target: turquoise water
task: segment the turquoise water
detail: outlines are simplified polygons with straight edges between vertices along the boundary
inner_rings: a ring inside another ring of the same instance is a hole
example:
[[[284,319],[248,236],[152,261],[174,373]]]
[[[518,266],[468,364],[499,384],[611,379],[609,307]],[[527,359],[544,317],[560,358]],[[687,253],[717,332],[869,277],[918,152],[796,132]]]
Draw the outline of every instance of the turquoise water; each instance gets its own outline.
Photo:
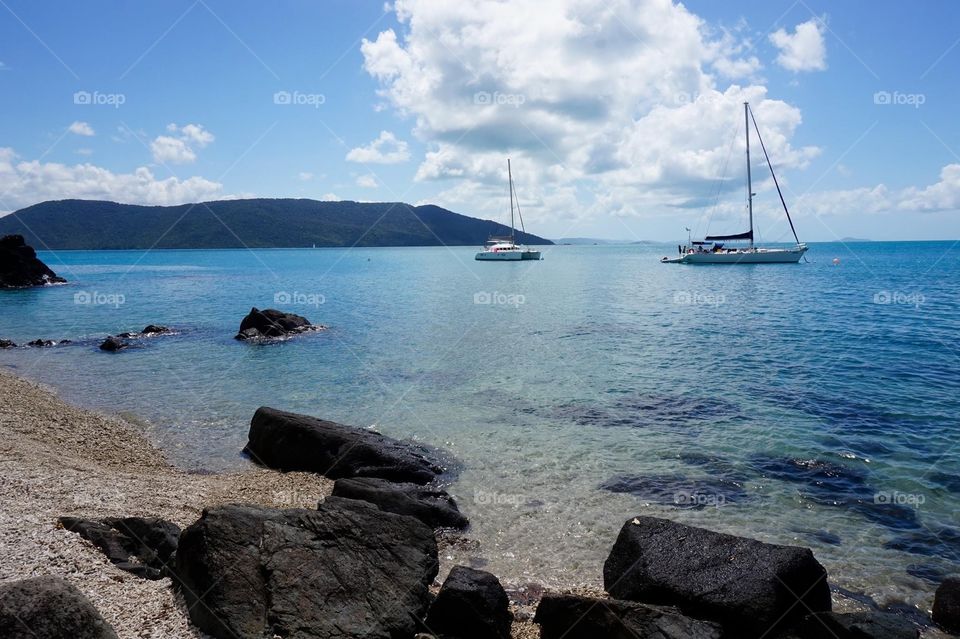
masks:
[[[811,546],[837,584],[875,597],[927,606],[938,575],[960,568],[960,522],[956,519],[960,477],[960,286],[960,250],[951,243],[812,244],[808,264],[726,267],[662,265],[656,261],[672,247],[626,246],[548,247],[543,263],[475,263],[472,248],[40,253],[70,285],[0,293],[0,336],[21,343],[34,339],[72,339],[72,346],[0,350],[0,363],[57,388],[65,398],[106,411],[136,415],[177,462],[195,469],[240,468],[249,420],[257,406],[270,404],[448,448],[464,465],[450,489],[473,522],[469,542],[448,551],[454,560],[485,566],[509,582],[598,583],[602,563],[623,521],[636,514],[652,514],[777,542]],[[329,330],[266,346],[236,342],[231,338],[250,306],[283,308],[329,326]],[[179,334],[146,340],[137,348],[110,355],[95,348],[105,334],[138,330],[150,322],[171,325]]]

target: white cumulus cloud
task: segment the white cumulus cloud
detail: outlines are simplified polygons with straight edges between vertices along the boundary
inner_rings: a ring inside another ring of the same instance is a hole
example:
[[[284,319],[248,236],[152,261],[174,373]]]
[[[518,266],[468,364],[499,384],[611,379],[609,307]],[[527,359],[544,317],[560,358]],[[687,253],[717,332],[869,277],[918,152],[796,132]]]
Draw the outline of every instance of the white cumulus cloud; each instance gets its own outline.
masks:
[[[397,139],[393,133],[386,131],[381,131],[379,137],[367,145],[355,148],[349,151],[346,157],[347,161],[362,163],[395,164],[407,161],[410,157],[407,142]]]
[[[194,148],[203,148],[215,140],[215,136],[201,125],[193,124],[188,124],[181,127],[174,123],[167,125],[166,130],[173,135],[165,135],[157,136],[151,144],[151,151],[155,161],[161,163],[185,164],[194,162],[197,156]]]
[[[74,134],[84,136],[95,136],[95,131],[89,123],[81,121],[74,121],[69,127],[69,131]]]
[[[796,72],[825,70],[827,66],[823,21],[818,19],[814,18],[806,22],[797,25],[792,34],[782,28],[769,35],[770,42],[779,49],[777,63],[785,69]]]
[[[20,160],[12,148],[0,146],[0,193],[4,193],[0,201],[0,208],[13,210],[47,200],[76,198],[110,200],[129,203],[167,205],[213,199],[222,197],[222,184],[198,176],[182,179],[174,177],[159,179],[146,167],[140,167],[129,173],[117,173],[89,163],[72,165],[50,162]]]
[[[378,188],[378,183],[374,175],[370,174],[360,175],[356,180],[356,184],[363,188]]]

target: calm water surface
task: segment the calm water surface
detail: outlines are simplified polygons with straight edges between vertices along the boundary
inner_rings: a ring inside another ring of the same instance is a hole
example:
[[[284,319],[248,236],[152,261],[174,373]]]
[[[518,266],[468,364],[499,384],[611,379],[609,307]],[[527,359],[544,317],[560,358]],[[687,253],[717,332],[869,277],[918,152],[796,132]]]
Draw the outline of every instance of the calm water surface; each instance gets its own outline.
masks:
[[[0,364],[54,386],[69,400],[110,412],[135,414],[177,462],[193,469],[240,468],[249,420],[257,406],[270,404],[448,448],[465,466],[450,489],[474,524],[469,534],[477,543],[451,553],[456,560],[483,566],[510,582],[599,583],[603,560],[625,518],[646,513],[767,540],[811,546],[837,584],[887,601],[900,599],[926,606],[939,575],[960,569],[960,346],[960,249],[951,243],[812,244],[808,264],[728,267],[661,265],[656,260],[671,247],[623,246],[549,247],[542,263],[475,263],[472,248],[40,253],[70,285],[0,293],[0,336],[21,343],[38,338],[75,340],[70,347],[0,350]],[[330,330],[263,347],[231,339],[250,306],[284,308],[329,326]],[[95,348],[105,334],[138,330],[148,323],[168,324],[180,331],[115,355]]]

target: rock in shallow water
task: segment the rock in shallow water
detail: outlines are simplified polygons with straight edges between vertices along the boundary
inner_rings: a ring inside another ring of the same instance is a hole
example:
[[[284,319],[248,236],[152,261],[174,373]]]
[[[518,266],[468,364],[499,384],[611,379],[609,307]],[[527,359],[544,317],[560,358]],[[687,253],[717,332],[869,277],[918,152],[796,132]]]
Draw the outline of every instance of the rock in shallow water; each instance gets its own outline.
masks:
[[[944,580],[938,588],[936,592],[933,609],[933,621],[949,632],[960,633],[960,576],[951,576]]]
[[[252,419],[245,452],[256,462],[268,467],[286,471],[304,471],[320,473],[333,479],[345,477],[378,477],[394,481],[427,484],[445,471],[432,451],[418,444],[396,440],[371,431],[267,407],[260,407]]]
[[[315,511],[298,509],[282,510],[230,504],[204,510],[201,519],[183,531],[176,556],[176,571],[193,623],[218,639],[261,639],[265,636],[343,638],[357,637],[386,638],[413,636],[430,603],[428,587],[438,572],[437,546],[431,529],[412,517],[386,513],[365,502],[331,497]]]
[[[719,624],[687,618],[674,608],[647,605],[635,602],[610,599],[600,599],[571,595],[545,594],[538,606],[534,620],[541,628],[541,639],[636,639],[640,638],[673,639],[720,639],[723,635]]]
[[[430,631],[445,639],[510,639],[512,618],[509,608],[509,600],[499,580],[491,573],[462,566],[453,566],[429,611],[426,624]]]
[[[455,501],[443,490],[411,483],[397,483],[374,477],[340,478],[335,483],[331,494],[335,496],[366,501],[374,504],[384,511],[415,517],[432,528],[446,527],[460,529],[466,528],[469,524],[468,520],[459,510]]]
[[[180,529],[176,524],[159,518],[130,517],[126,518],[108,518],[101,520],[86,520],[74,517],[60,517],[58,521],[67,530],[78,534],[100,548],[111,562],[121,569],[147,579],[155,580],[167,576],[167,565],[177,548]]]
[[[254,307],[242,321],[235,339],[242,340],[269,338],[279,338],[323,327],[312,325],[305,317],[272,309],[266,309],[262,311]]]
[[[637,517],[625,523],[604,566],[605,589],[615,598],[679,607],[686,615],[719,622],[742,637],[760,636],[773,629],[794,623],[809,612],[830,611],[831,601],[826,572],[807,548],[768,544],[750,539],[728,535],[652,517]]]
[[[905,619],[894,614],[878,612],[839,613],[821,612],[806,617],[796,626],[781,634],[776,635],[776,639],[918,639],[920,632],[917,626]]]
[[[8,235],[0,238],[0,288],[16,288],[38,286],[54,283],[64,283],[65,279],[56,275],[49,267],[36,257],[36,253],[32,247],[26,245],[24,238],[20,235]]]
[[[100,350],[110,352],[114,352],[125,349],[129,347],[128,343],[114,336],[109,336],[99,346]]]
[[[745,501],[751,497],[741,482],[720,477],[693,479],[681,474],[663,474],[643,476],[616,476],[604,482],[600,487],[613,493],[629,493],[652,503],[687,509],[701,509],[708,506],[717,507]]]
[[[84,594],[75,587],[62,579],[52,576],[43,576],[0,585],[0,638],[9,639],[117,639],[117,635]]]

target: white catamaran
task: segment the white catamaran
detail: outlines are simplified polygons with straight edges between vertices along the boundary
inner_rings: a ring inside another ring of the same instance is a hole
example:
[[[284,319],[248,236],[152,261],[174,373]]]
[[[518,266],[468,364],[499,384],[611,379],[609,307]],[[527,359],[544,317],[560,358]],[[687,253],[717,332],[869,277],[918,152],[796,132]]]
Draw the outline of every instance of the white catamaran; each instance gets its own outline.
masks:
[[[797,263],[808,249],[807,245],[800,242],[788,210],[749,103],[744,102],[744,115],[746,127],[746,157],[749,222],[749,230],[739,234],[706,236],[702,241],[688,241],[687,246],[678,246],[678,258],[663,257],[660,262],[667,263],[698,264],[747,264],[770,263]],[[755,246],[754,241],[753,206],[753,198],[750,155],[750,125],[751,121],[755,130],[794,237],[797,245],[786,248],[764,248]],[[748,240],[748,245],[743,247],[726,247],[723,242]]]
[[[514,206],[515,192],[512,180],[512,172],[510,162],[508,158],[508,175],[510,202],[510,236],[490,236],[484,246],[484,249],[476,254],[475,259],[483,261],[502,261],[541,260],[541,252],[515,243],[514,212]],[[519,208],[519,201],[517,198],[516,211],[520,219],[522,229],[525,233],[525,230]]]

